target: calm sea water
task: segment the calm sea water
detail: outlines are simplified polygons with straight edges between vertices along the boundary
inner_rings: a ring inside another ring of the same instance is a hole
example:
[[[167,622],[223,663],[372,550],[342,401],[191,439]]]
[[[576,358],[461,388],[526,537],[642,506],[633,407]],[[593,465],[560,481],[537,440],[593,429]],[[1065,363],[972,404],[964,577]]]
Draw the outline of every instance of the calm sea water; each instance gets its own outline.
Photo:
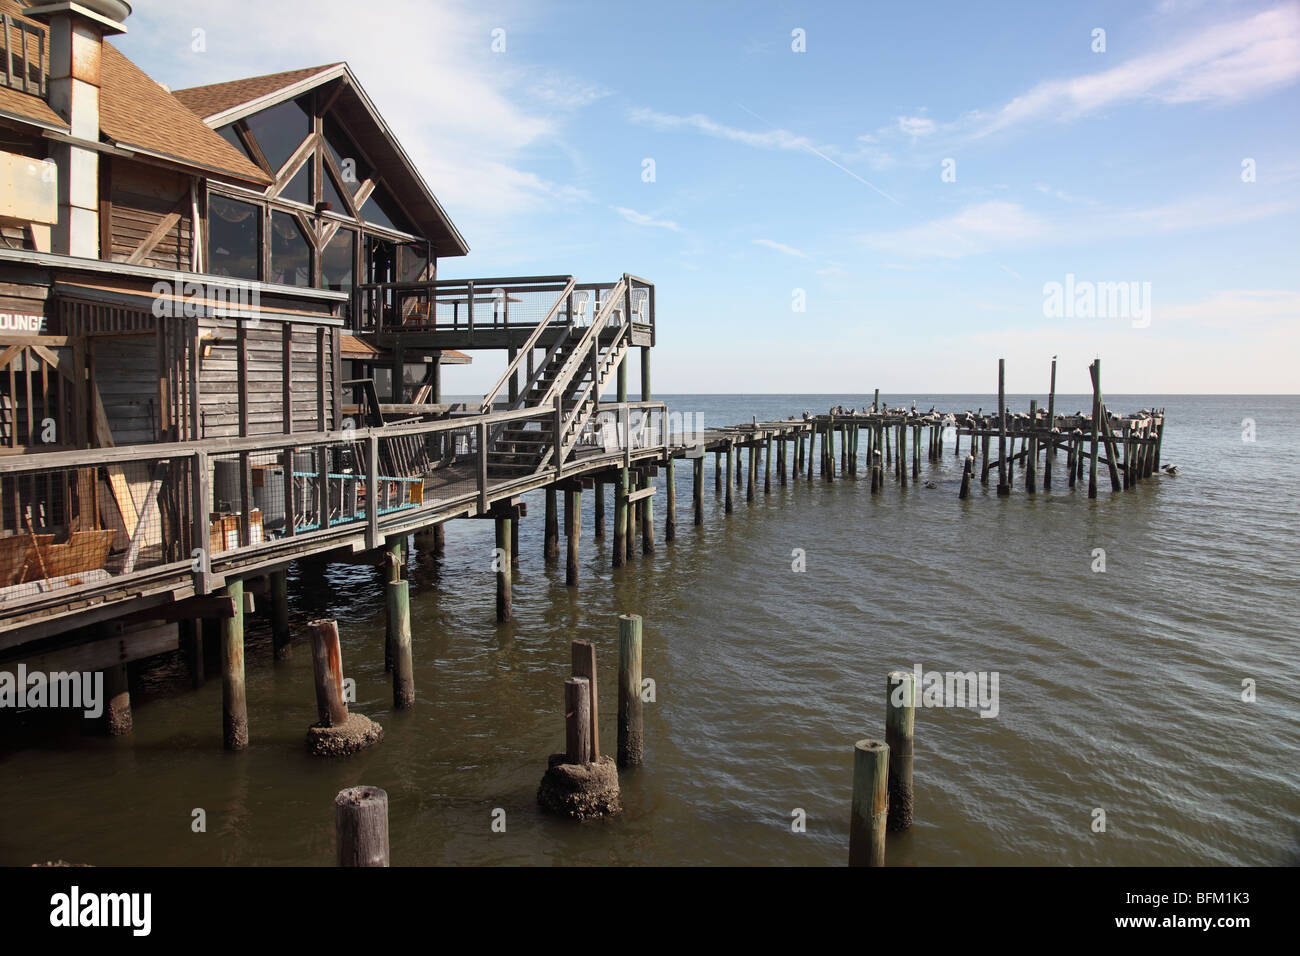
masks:
[[[690,524],[689,465],[679,465],[679,538],[614,572],[607,541],[592,541],[590,494],[585,494],[581,587],[574,592],[542,557],[542,499],[529,500],[511,624],[495,624],[490,522],[453,522],[442,562],[414,550],[410,565],[417,707],[397,714],[383,665],[384,608],[375,568],[344,566],[290,575],[295,622],[326,614],[340,620],[345,672],[358,682],[358,709],[384,725],[383,745],[344,761],[311,760],[302,745],[315,714],[309,648],[298,638],[292,662],[273,664],[266,623],[251,618],[247,645],[250,751],[222,753],[219,678],[192,692],[178,654],[137,674],[134,735],[114,740],[82,735],[75,725],[11,734],[0,756],[0,800],[25,812],[0,819],[0,864],[62,858],[99,864],[333,864],[332,798],[341,787],[369,783],[389,791],[393,864],[843,864],[846,860],[853,741],[883,734],[885,674],[892,668],[998,672],[999,714],[988,720],[971,709],[919,709],[916,722],[916,825],[888,843],[890,864],[1271,864],[1300,862],[1300,685],[1297,513],[1300,509],[1300,398],[1107,396],[1116,411],[1163,404],[1169,413],[1163,458],[1183,473],[1113,495],[1104,476],[1098,501],[1067,487],[1059,459],[1053,493],[1026,497],[1021,474],[1010,500],[979,486],[966,503],[956,498],[961,458],[922,462],[922,483],[873,497],[865,480],[797,480],[723,517],[707,458],[704,526]],[[646,675],[655,681],[657,702],[646,705],[646,765],[622,775],[624,814],[579,825],[540,814],[534,796],[549,753],[563,748],[562,686],[572,637],[594,640],[600,657],[602,747],[614,749],[617,614],[644,615]],[[664,396],[672,408],[701,414],[708,426],[869,404],[870,396]],[[882,395],[887,402],[953,410],[995,407],[993,396]],[[193,809],[206,811],[207,833],[192,832]],[[1106,549],[1106,573],[1093,573],[1093,549]],[[1088,398],[1065,396],[1058,409],[1088,408]],[[791,571],[794,548],[806,552],[806,572]],[[806,832],[791,832],[795,809],[806,812]],[[492,832],[494,809],[505,810],[506,832]],[[1254,420],[1256,441],[1243,441],[1243,419]],[[1255,702],[1242,701],[1244,680],[1255,682]],[[1105,810],[1105,832],[1093,832],[1096,809]]]

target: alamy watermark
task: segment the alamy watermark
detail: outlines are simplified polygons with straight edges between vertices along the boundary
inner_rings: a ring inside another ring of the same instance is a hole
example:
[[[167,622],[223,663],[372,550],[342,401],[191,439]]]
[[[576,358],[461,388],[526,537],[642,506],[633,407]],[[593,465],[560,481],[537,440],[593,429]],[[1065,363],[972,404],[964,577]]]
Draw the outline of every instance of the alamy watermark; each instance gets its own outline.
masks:
[[[1043,285],[1043,313],[1045,318],[1131,318],[1133,328],[1147,328],[1151,321],[1151,283],[1134,281],[1100,282],[1077,280],[1073,273],[1067,273],[1064,283],[1051,280]]]
[[[902,680],[894,686],[890,695],[890,702],[893,707],[919,706],[926,708],[977,708],[982,718],[996,718],[999,712],[999,673],[995,671],[948,672],[926,671],[918,662],[913,669],[913,681]],[[919,694],[919,703],[915,698]]]
[[[59,708],[82,709],[85,717],[91,719],[98,718],[103,712],[103,671],[71,672],[58,672],[28,671],[25,664],[19,664],[15,672],[0,671],[0,708],[14,708],[18,709],[41,708],[55,709]]]

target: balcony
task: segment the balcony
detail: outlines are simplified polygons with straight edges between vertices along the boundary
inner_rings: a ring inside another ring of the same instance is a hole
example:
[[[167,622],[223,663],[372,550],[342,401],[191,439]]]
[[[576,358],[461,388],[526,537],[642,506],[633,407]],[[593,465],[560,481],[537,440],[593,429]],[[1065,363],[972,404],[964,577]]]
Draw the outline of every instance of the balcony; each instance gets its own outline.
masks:
[[[543,329],[533,344],[548,349],[563,327],[584,327],[598,315],[618,289],[625,301],[614,304],[613,326],[630,321],[630,345],[653,346],[655,330],[655,300],[653,283],[627,274],[611,283],[579,283],[571,276],[542,276],[360,284],[353,293],[352,313],[355,333],[372,336],[377,346],[416,349],[506,349],[518,347],[542,326],[552,323],[555,329]]]

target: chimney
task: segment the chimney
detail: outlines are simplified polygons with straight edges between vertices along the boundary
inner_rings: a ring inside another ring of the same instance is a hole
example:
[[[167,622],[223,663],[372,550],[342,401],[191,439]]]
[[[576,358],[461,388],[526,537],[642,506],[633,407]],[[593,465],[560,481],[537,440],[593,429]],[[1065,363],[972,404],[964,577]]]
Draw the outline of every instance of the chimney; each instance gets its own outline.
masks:
[[[23,11],[27,17],[49,24],[49,57],[48,100],[52,109],[70,124],[72,140],[100,143],[100,82],[103,37],[127,32],[121,21],[131,14],[131,6],[122,0],[61,0],[32,6]],[[73,143],[54,142],[50,152],[58,167],[58,222],[53,228],[51,251],[84,258],[99,259],[99,153],[94,149],[83,148]]]

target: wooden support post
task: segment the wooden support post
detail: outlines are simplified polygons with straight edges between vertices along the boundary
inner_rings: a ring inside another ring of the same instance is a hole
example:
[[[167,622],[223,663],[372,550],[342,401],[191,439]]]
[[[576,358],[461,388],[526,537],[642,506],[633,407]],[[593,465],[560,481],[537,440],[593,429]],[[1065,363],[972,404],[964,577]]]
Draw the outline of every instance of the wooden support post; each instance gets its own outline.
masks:
[[[197,688],[205,682],[205,660],[203,630],[203,619],[192,619],[184,623],[186,631],[181,640],[186,654],[187,664],[191,677],[192,687]]]
[[[336,620],[321,619],[309,622],[308,627],[312,643],[313,671],[319,725],[326,727],[341,727],[347,722],[348,710],[344,697],[340,644]]]
[[[921,458],[920,451],[921,437],[923,426],[915,425],[913,431],[914,443],[913,447],[912,466],[912,477],[915,482],[919,482],[920,474],[920,464]],[[931,429],[931,437],[933,440],[933,429]]]
[[[103,671],[104,678],[103,691],[105,702],[103,719],[105,731],[109,736],[122,736],[130,734],[133,730],[133,717],[130,698],[127,663],[121,663],[108,668]]]
[[[755,498],[755,488],[756,482],[755,477],[757,458],[757,443],[756,439],[752,439],[748,449],[748,479],[746,495],[746,499],[748,503],[752,503]]]
[[[963,473],[959,494],[959,499],[964,500],[968,498],[970,493],[970,486],[973,478],[976,465],[976,459],[973,451],[964,462]]]
[[[906,488],[908,484],[908,460],[907,433],[908,427],[905,423],[898,426],[898,450],[899,476],[902,488]]]
[[[228,750],[237,751],[247,748],[249,740],[247,717],[244,654],[244,586],[242,580],[228,580],[224,592],[234,603],[234,615],[222,619],[221,663],[222,667],[223,747]]]
[[[633,501],[629,503],[627,515],[628,531],[626,542],[626,556],[629,561],[635,556],[641,513],[639,502]],[[641,477],[633,471],[629,478],[629,488],[633,491],[639,490],[643,483]]]
[[[590,761],[596,761],[600,758],[598,715],[599,705],[595,647],[591,641],[573,640],[571,644],[571,663],[572,677],[587,679],[589,686],[590,736]]]
[[[603,539],[605,535],[605,483],[598,480],[594,482],[594,503],[593,507],[594,539]]]
[[[558,517],[557,490],[553,484],[545,489],[545,497],[544,558],[548,565],[558,560]]]
[[[626,547],[628,511],[627,499],[629,474],[627,469],[619,469],[617,481],[615,488],[615,519],[614,542],[612,560],[614,568],[624,566],[626,559]]]
[[[883,480],[883,467],[880,450],[874,448],[872,452],[871,481],[871,491],[873,494],[882,492]]]
[[[764,466],[764,494],[770,494],[772,487],[772,454],[773,442],[770,432],[765,439],[765,447],[763,452]]]
[[[715,450],[714,454],[715,474],[715,494],[720,494],[722,491],[723,475],[722,450]]]
[[[1078,429],[1074,429],[1068,437],[1067,456],[1067,471],[1068,487],[1074,488],[1076,479],[1076,463],[1079,444]]]
[[[565,683],[566,764],[586,764],[591,762],[591,716],[590,683],[588,679],[583,677],[568,677]]]
[[[511,518],[497,517],[495,521],[496,547],[495,561],[496,565],[496,618],[498,622],[506,622],[512,618],[512,595],[511,591],[512,567],[509,547]]]
[[[1043,485],[1044,491],[1051,491],[1052,468],[1056,451],[1055,444],[1052,440],[1055,427],[1055,397],[1056,367],[1057,361],[1054,356],[1051,365],[1051,371],[1049,391],[1047,425],[1048,443],[1045,451]]]
[[[291,658],[291,651],[289,619],[287,570],[279,570],[271,573],[268,579],[270,594],[272,629],[274,657],[278,662]]]
[[[399,535],[387,539],[385,543],[384,568],[386,584],[401,580],[402,570],[404,566],[403,551],[403,538]],[[391,618],[386,617],[385,648],[385,672],[391,671],[393,667],[393,645],[392,622]]]
[[[1027,448],[1025,480],[1026,490],[1029,494],[1035,494],[1037,490],[1037,466],[1038,444],[1036,436],[1037,422],[1037,399],[1030,399],[1030,433],[1026,436]]]
[[[855,743],[853,779],[853,792],[850,827],[849,866],[885,866],[885,834],[887,818],[888,794],[889,746],[883,741],[864,739]]]
[[[642,764],[643,755],[642,699],[641,694],[642,672],[642,618],[638,615],[620,615],[619,620],[619,695],[617,749],[617,763],[621,768]]]
[[[433,553],[435,557],[440,557],[444,555],[445,551],[445,527],[443,523],[435,524],[433,529],[434,539]]]
[[[412,654],[412,640],[410,618],[409,593],[410,581],[400,580],[387,583],[387,610],[391,626],[393,655],[393,691],[394,707],[400,709],[411,706],[415,699]],[[498,595],[498,610],[500,607],[500,595]],[[507,611],[509,601],[507,592]]]
[[[1089,368],[1093,386],[1093,399],[1091,439],[1091,459],[1089,467],[1089,478],[1088,497],[1096,499],[1097,495],[1097,472],[1100,434],[1100,424],[1102,413],[1100,387],[1099,358]]]
[[[653,494],[640,500],[641,515],[640,519],[642,536],[643,554],[649,555],[655,553],[655,540]],[[643,489],[650,487],[648,475],[642,482]]]
[[[337,862],[340,867],[389,867],[388,799],[385,790],[368,786],[357,786],[340,791],[335,799],[335,825],[337,849]]]
[[[695,526],[702,525],[704,520],[703,499],[703,484],[704,456],[693,459],[693,518]]]
[[[675,481],[676,465],[676,460],[670,453],[665,461],[666,497],[666,508],[664,526],[664,539],[668,542],[675,540],[676,528],[676,510],[677,512]]]
[[[913,821],[913,747],[915,708],[915,676],[905,671],[893,671],[887,677],[886,743],[889,755],[888,784],[888,830],[901,831],[909,828]]]
[[[989,455],[990,441],[990,436],[987,430],[983,434],[981,439],[982,457],[982,468],[981,483],[987,486],[990,467],[990,459]]]
[[[1005,401],[1005,359],[999,359],[998,388],[999,449],[999,474],[997,490],[997,496],[1002,497],[1009,496],[1010,492],[1007,471],[1007,444],[1006,440],[1007,420]]]
[[[566,563],[566,586],[576,587],[578,583],[579,565],[579,546],[581,526],[581,492],[577,490],[565,490],[565,521],[567,538]]]
[[[730,515],[733,511],[732,478],[732,462],[736,452],[733,442],[728,438],[725,451],[726,455],[725,490],[725,496],[724,513]]]

